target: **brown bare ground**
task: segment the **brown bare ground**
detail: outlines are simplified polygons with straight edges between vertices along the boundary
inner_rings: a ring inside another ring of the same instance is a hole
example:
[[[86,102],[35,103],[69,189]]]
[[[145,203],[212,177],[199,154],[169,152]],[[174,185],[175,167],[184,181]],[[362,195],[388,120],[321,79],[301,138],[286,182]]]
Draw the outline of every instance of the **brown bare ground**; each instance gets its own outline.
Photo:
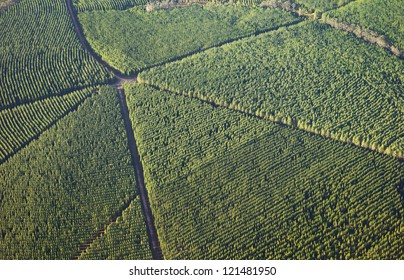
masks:
[[[0,0],[0,12],[4,11],[6,9],[10,6],[16,3],[19,0]]]
[[[147,190],[144,183],[143,170],[142,165],[138,151],[131,122],[129,116],[129,112],[127,107],[125,94],[121,86],[126,81],[137,81],[137,75],[126,76],[110,66],[98,56],[90,46],[82,32],[82,30],[73,6],[72,0],[66,0],[66,5],[76,33],[82,45],[94,58],[97,61],[115,75],[116,79],[115,83],[111,85],[117,88],[119,100],[122,112],[125,127],[128,139],[128,144],[135,172],[136,183],[138,187],[138,192],[141,202],[141,206],[146,226],[146,230],[148,235],[150,247],[153,259],[162,260],[163,256],[154,223],[154,219],[149,203]],[[104,235],[108,226],[116,222],[116,220],[129,205],[131,201],[131,199],[124,207],[119,210],[107,224],[96,232],[94,234],[91,240],[80,246],[79,251],[72,259],[79,259],[83,252],[90,248],[92,243],[97,239]]]

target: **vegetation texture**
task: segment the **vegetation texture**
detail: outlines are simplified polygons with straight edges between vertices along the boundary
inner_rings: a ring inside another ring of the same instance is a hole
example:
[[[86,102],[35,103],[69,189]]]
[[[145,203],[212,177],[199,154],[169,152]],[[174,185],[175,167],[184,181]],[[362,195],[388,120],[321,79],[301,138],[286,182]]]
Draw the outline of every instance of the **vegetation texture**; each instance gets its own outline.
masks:
[[[92,243],[90,248],[80,256],[80,259],[94,259],[98,260],[117,259],[151,259],[151,254],[145,228],[145,224],[140,205],[140,201],[138,197],[131,202],[129,207],[123,211],[122,217],[119,217],[116,222],[109,225],[104,234]]]
[[[402,166],[397,160],[375,153],[267,122],[222,108],[217,108],[186,97],[176,96],[139,85],[126,85],[126,92],[139,150],[144,166],[145,178],[164,255],[168,259],[388,259],[403,258],[404,202],[397,191],[403,172]]]
[[[137,7],[123,11],[95,11],[78,14],[86,36],[93,49],[106,61],[115,68],[126,74],[178,58],[187,54],[211,47],[234,39],[277,28],[281,26],[297,22],[301,20],[284,11],[258,8],[244,7],[232,5],[224,7],[194,5],[190,7],[178,8],[170,10],[160,10],[149,13]]]
[[[68,14],[65,0],[22,0],[10,7],[0,15],[0,109],[25,103],[51,96],[65,93],[91,85],[106,82],[109,77],[106,72],[82,47],[74,32],[73,26]]]
[[[87,89],[60,96],[53,97],[43,100],[18,106],[12,109],[7,109],[0,112],[0,163],[4,162],[4,159],[16,152],[33,139],[39,136],[43,131],[47,129],[60,119],[73,110],[94,92],[94,88],[87,88]]]
[[[404,59],[403,0],[25,0],[0,0],[0,259],[191,259],[404,259]]]
[[[305,7],[312,10],[312,11],[317,10],[324,12],[325,11],[335,9],[341,6],[353,1],[354,0],[293,0],[290,2],[292,2],[303,5]],[[286,1],[281,1],[284,2]]]
[[[147,3],[149,1],[145,0],[101,0],[103,1],[97,0],[73,0],[73,2],[75,6],[78,11],[104,10],[123,10],[132,7],[136,5],[143,5]]]
[[[106,226],[120,208],[136,197],[137,192],[132,164],[127,145],[127,140],[115,90],[108,87],[100,89],[100,94],[88,99],[78,108],[77,112],[68,115],[13,157],[0,166],[0,259],[69,259],[79,252],[80,245],[88,243],[99,229]],[[139,229],[138,234],[143,233]]]
[[[178,93],[188,95],[220,105],[266,118],[275,122],[282,123],[344,142],[352,143],[356,145],[400,158],[404,156],[404,97],[404,62],[382,49],[358,39],[351,35],[314,22],[306,22],[296,25],[213,49],[164,66],[154,68],[139,75],[139,81]]]
[[[404,4],[402,0],[357,0],[339,9],[327,13],[326,15],[339,21],[354,24],[364,28],[369,29],[377,33],[386,37],[387,41],[402,51],[404,51],[404,28],[403,24],[404,20]]]

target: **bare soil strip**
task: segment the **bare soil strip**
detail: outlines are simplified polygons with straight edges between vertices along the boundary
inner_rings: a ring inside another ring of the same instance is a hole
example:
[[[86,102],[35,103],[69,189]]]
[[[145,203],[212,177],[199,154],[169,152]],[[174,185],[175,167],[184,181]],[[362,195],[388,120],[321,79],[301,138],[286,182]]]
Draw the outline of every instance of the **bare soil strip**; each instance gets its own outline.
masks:
[[[162,261],[163,257],[154,221],[154,218],[151,209],[148,197],[148,193],[144,183],[143,170],[135,139],[131,121],[130,121],[128,108],[127,106],[125,94],[123,88],[118,88],[119,100],[123,116],[125,126],[128,137],[128,142],[131,154],[132,162],[135,169],[136,181],[140,198],[142,210],[146,225],[147,232],[149,239],[149,243],[153,259]]]
[[[127,132],[129,148],[131,153],[132,163],[134,167],[136,176],[136,181],[140,197],[143,214],[145,221],[148,236],[153,259],[163,259],[162,253],[155,226],[153,217],[148,198],[148,194],[144,183],[143,170],[135,140],[131,122],[129,118],[129,113],[124,92],[120,87],[124,81],[136,81],[136,75],[127,76],[122,74],[118,71],[111,67],[96,54],[89,45],[84,36],[73,8],[72,0],[66,0],[70,16],[74,25],[75,31],[85,49],[102,65],[117,77],[117,81],[113,86],[117,87],[118,90],[119,102],[121,106],[126,132]],[[111,224],[116,222],[116,220],[129,205],[131,201],[129,201],[125,207],[116,213],[113,219],[103,228],[98,231],[89,242],[80,246],[80,253],[74,257],[78,259],[83,252],[89,248],[94,241],[105,233],[105,229]]]
[[[144,183],[143,170],[135,140],[131,122],[129,118],[129,113],[124,92],[120,87],[121,84],[126,81],[131,81],[136,82],[137,75],[126,76],[110,66],[104,61],[92,50],[84,36],[73,7],[72,0],[66,0],[68,11],[73,23],[75,31],[83,47],[102,65],[115,75],[117,79],[116,83],[110,86],[117,87],[118,91],[119,101],[122,111],[125,127],[127,133],[129,148],[131,153],[132,163],[134,167],[136,176],[136,181],[140,197],[143,214],[145,220],[148,237],[153,259],[162,260],[163,257],[155,226],[153,217],[148,198],[148,194]],[[111,221],[105,226],[95,233],[90,241],[80,246],[79,254],[74,257],[78,259],[83,252],[88,249],[95,240],[104,234],[107,227],[111,224],[116,222],[116,220],[129,205],[131,201],[129,201],[125,207],[116,213]]]
[[[4,11],[5,10],[12,5],[17,3],[18,0],[5,0],[7,1],[0,2],[0,12]]]

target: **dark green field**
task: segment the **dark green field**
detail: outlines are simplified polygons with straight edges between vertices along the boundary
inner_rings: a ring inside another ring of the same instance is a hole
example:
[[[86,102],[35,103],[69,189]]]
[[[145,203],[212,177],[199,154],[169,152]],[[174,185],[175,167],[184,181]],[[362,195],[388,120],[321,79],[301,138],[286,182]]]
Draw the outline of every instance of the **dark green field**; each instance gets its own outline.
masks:
[[[404,80],[402,8],[400,0],[311,0],[277,1],[247,0],[235,1],[57,0],[0,0],[0,260],[32,259],[78,259],[205,259],[404,259]]]

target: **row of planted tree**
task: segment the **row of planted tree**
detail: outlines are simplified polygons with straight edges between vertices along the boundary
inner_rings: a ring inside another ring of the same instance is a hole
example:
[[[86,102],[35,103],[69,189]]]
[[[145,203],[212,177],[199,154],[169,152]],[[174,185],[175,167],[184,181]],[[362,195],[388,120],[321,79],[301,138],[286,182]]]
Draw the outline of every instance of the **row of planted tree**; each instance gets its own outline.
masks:
[[[127,84],[125,90],[137,141],[145,173],[145,179],[164,256],[168,259],[320,259],[403,258],[400,248],[401,213],[401,197],[397,192],[402,172],[401,165],[397,160],[300,131],[277,125],[258,118],[223,108],[213,106],[185,96],[179,96],[143,85]]]

